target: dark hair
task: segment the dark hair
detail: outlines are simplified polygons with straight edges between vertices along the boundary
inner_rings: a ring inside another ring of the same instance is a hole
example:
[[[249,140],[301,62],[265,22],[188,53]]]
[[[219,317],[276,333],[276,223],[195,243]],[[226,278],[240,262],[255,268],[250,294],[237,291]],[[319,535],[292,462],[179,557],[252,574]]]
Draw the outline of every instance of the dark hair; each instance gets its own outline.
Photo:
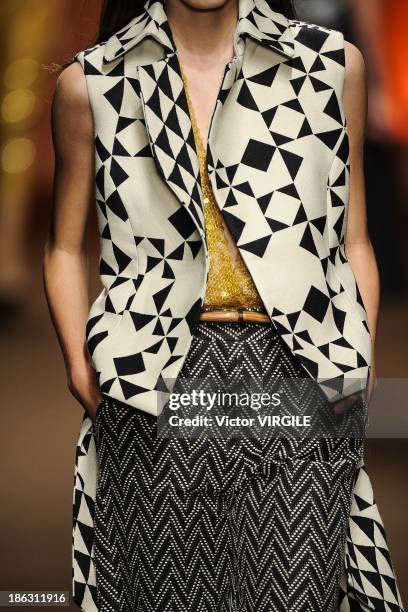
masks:
[[[145,0],[103,0],[99,32],[96,42],[105,42],[109,37],[117,32],[129,23],[133,18],[142,13]],[[294,0],[266,0],[272,9],[283,14],[289,18],[295,18],[296,14],[294,6]]]

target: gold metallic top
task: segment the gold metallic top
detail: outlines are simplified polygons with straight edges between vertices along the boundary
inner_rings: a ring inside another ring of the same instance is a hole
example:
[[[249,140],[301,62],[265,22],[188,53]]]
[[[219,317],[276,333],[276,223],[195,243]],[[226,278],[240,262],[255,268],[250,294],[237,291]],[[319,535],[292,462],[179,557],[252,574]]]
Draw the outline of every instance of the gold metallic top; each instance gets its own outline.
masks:
[[[203,208],[205,220],[206,236],[209,255],[209,270],[203,308],[255,308],[263,307],[263,303],[249,272],[223,218],[222,214],[215,199],[207,168],[206,149],[203,144],[188,90],[186,77],[183,70],[180,66],[191,119],[195,142],[199,161]]]

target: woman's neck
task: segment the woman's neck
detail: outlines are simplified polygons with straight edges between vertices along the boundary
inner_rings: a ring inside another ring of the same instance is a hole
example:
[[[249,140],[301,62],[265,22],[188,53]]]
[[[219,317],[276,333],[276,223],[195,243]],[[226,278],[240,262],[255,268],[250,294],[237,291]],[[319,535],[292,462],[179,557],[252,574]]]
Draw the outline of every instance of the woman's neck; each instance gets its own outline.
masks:
[[[187,66],[192,66],[205,69],[223,59],[227,62],[233,57],[233,39],[238,17],[238,0],[227,0],[220,5],[214,3],[214,8],[200,8],[200,3],[196,1],[187,4],[181,0],[165,0],[165,9],[174,40],[179,54],[182,55],[183,63]]]

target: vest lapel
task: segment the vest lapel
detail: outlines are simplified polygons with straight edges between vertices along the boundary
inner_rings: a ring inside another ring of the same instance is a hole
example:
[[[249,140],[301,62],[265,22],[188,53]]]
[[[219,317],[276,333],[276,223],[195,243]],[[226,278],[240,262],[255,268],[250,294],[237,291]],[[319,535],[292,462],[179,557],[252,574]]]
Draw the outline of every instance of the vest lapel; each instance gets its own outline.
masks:
[[[294,53],[293,38],[288,26],[259,15],[256,9],[261,3],[257,0],[256,8],[250,11],[248,19],[242,16],[238,24],[238,45],[242,44],[242,34],[251,34],[242,47],[242,54],[237,58],[235,74],[223,95],[224,105],[219,104],[213,122],[209,144],[209,175],[218,205],[247,264],[247,252],[262,258],[273,232],[283,228],[284,224],[275,223],[265,214],[272,200],[295,195],[294,181],[302,160],[290,150],[290,142],[300,136],[303,125],[299,125],[298,134],[292,123],[292,105],[294,116],[299,110],[296,95],[290,81],[292,70],[291,59]],[[290,120],[279,121],[278,108],[282,116],[286,109]],[[269,169],[272,162],[276,167],[273,183]],[[255,25],[259,21],[264,26],[262,31]],[[284,134],[288,124],[291,134]],[[287,107],[279,108],[288,99]],[[266,22],[271,33],[266,33]],[[296,120],[302,120],[300,112]],[[241,1],[241,9],[245,4]]]
[[[193,220],[203,240],[205,241],[205,230],[204,217],[201,200],[200,170],[182,77],[177,56],[173,53],[162,59],[147,65],[138,66],[138,73],[141,101],[149,140],[154,159],[161,175],[180,201],[187,209]]]
[[[147,0],[142,13],[108,41],[104,55],[104,62],[108,63],[118,59],[128,52],[146,37],[151,37],[163,46],[164,58],[137,66],[141,103],[152,154],[160,174],[181,203],[188,211],[205,245],[205,222],[201,199],[200,169],[182,76],[171,31],[162,0]],[[233,117],[235,125],[225,130],[218,130],[224,105],[231,88],[242,87],[241,98],[248,89],[242,81],[236,82],[241,73],[243,60],[247,55],[245,37],[278,53],[269,53],[266,58],[265,70],[271,69],[270,62],[277,64],[294,54],[293,36],[287,18],[271,9],[266,0],[239,0],[239,16],[234,38],[235,61],[231,64],[235,69],[228,72],[214,113],[207,157],[210,175],[216,198],[221,210],[227,205],[231,205],[231,199],[227,204],[226,196],[231,197],[231,190],[226,190],[225,176],[215,172],[220,162],[220,151],[233,147],[233,136],[237,129],[238,113]],[[243,197],[249,195],[246,185],[236,191],[237,203],[244,207]],[[236,224],[231,229],[237,243],[240,236]],[[229,115],[236,113],[239,107],[235,105]],[[253,110],[258,111],[257,103],[253,99]],[[259,57],[254,60],[259,73]],[[224,139],[222,145],[217,142],[220,138]],[[225,220],[231,225],[231,217]],[[234,174],[232,168],[228,175]]]
[[[147,37],[159,42],[163,49],[163,55],[161,59],[154,58],[148,63],[140,64],[136,66],[139,83],[139,92],[151,151],[159,173],[181,203],[188,211],[205,244],[204,217],[201,202],[201,191],[198,159],[196,151],[191,122],[175,45],[162,0],[146,0],[142,13],[109,40],[105,48],[104,63],[109,63],[122,57]]]

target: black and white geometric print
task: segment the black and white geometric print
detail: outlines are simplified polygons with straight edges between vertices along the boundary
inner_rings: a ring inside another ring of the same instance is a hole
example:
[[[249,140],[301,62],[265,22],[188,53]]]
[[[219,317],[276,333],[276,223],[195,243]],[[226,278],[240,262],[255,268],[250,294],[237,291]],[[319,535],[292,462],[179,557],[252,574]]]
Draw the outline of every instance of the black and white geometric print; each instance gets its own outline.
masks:
[[[387,612],[398,612],[404,610],[398,587],[391,557],[387,542],[386,531],[375,498],[369,475],[363,460],[356,471],[351,510],[350,513],[345,555],[346,565],[341,584],[340,611],[345,612],[376,610],[383,610]]]
[[[308,374],[319,383],[326,396],[332,400],[365,387],[371,363],[371,342],[367,318],[344,247],[349,191],[349,165],[347,129],[342,103],[344,75],[344,39],[340,32],[291,20],[271,10],[266,0],[239,0],[239,17],[234,39],[234,59],[227,65],[214,112],[208,143],[208,169],[215,197],[265,305],[272,324]],[[164,379],[175,380],[187,354],[204,297],[208,268],[208,258],[197,155],[178,58],[162,1],[148,0],[141,15],[110,40],[75,55],[84,68],[95,124],[97,212],[101,239],[100,273],[104,288],[90,308],[87,330],[89,350],[104,393],[135,408],[158,415]]]
[[[271,612],[312,610],[318,612],[365,610],[403,611],[384,530],[362,457],[362,441],[348,438],[327,439],[307,438],[296,441],[283,437],[263,442],[256,438],[168,438],[157,436],[157,418],[106,396],[98,409],[95,425],[85,416],[78,441],[74,495],[73,550],[73,597],[84,612],[205,612]],[[208,377],[234,381],[245,389],[247,372],[262,372],[270,383],[283,376],[300,377],[302,368],[273,329],[263,324],[232,324],[200,322],[181,372],[181,377]]]

